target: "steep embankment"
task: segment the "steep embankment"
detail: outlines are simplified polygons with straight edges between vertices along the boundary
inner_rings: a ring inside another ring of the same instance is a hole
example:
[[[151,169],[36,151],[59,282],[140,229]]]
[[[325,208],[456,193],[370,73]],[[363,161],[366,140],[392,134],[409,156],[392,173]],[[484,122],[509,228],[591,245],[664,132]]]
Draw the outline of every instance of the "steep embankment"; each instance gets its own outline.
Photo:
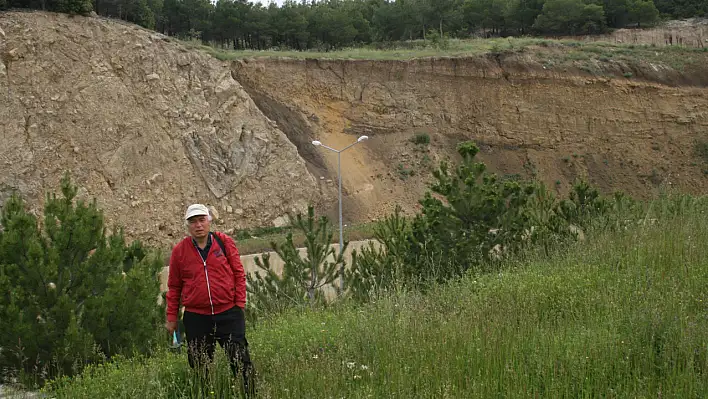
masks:
[[[680,52],[666,49],[636,49],[657,60],[633,60],[625,55],[631,48],[610,47],[591,50],[595,57],[568,55],[572,49],[535,45],[520,51],[463,58],[446,58],[391,61],[264,59],[237,60],[232,63],[232,72],[265,114],[277,121],[316,171],[333,179],[336,175],[336,157],[305,144],[313,136],[339,149],[364,133],[372,138],[364,145],[355,146],[342,155],[345,188],[349,196],[345,209],[348,219],[367,219],[385,214],[397,200],[413,210],[429,179],[429,166],[454,153],[454,147],[460,140],[473,139],[481,146],[480,158],[501,175],[516,174],[526,177],[535,175],[560,192],[567,190],[574,179],[583,176],[606,192],[620,190],[645,198],[664,182],[687,192],[704,193],[708,187],[705,160],[695,153],[696,142],[708,142],[708,70],[704,68],[708,53],[693,52],[690,59],[670,59],[683,56]],[[419,133],[430,134],[431,144],[415,145],[409,140]],[[613,51],[625,53],[610,60]]]
[[[80,188],[79,197],[86,199],[96,197],[111,223],[117,222],[125,227],[128,236],[156,244],[168,244],[183,236],[184,229],[181,219],[186,204],[197,201],[212,205],[219,215],[217,228],[227,230],[238,227],[281,223],[286,212],[305,210],[308,202],[319,199],[317,181],[307,170],[295,147],[275,124],[265,117],[231,74],[229,65],[201,52],[191,51],[173,40],[135,26],[106,20],[37,12],[21,13],[0,13],[0,129],[3,141],[0,150],[0,205],[14,190],[22,193],[34,209],[41,213],[41,203],[47,190],[57,191],[62,173],[69,169]]]
[[[4,142],[0,152],[0,207],[11,191],[20,191],[38,213],[46,190],[57,190],[62,172],[70,169],[84,199],[95,197],[110,221],[126,226],[128,236],[157,244],[171,244],[184,233],[180,218],[186,204],[197,201],[212,205],[218,214],[217,228],[228,231],[238,227],[283,224],[285,213],[304,209],[308,202],[320,205],[336,219],[336,155],[311,145],[313,138],[340,149],[366,133],[371,139],[342,153],[346,223],[382,217],[398,202],[411,211],[424,191],[432,168],[441,160],[453,156],[456,143],[473,138],[482,148],[480,158],[501,175],[537,176],[562,193],[576,177],[585,177],[607,192],[619,189],[638,196],[649,196],[662,182],[692,193],[707,191],[706,161],[694,151],[697,143],[708,143],[708,52],[676,49],[518,40],[496,41],[495,53],[463,57],[386,61],[263,59],[225,62],[159,34],[116,21],[36,12],[0,13],[0,130]],[[430,136],[430,143],[415,144],[410,140],[417,134]]]

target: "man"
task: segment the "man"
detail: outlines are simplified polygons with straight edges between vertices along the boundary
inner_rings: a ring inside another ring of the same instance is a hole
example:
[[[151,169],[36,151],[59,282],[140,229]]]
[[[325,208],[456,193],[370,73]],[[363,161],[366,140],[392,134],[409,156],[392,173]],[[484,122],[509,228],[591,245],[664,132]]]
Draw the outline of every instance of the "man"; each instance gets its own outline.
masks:
[[[187,340],[189,366],[202,372],[208,362],[212,362],[216,341],[224,348],[229,358],[234,378],[240,365],[244,381],[244,387],[247,394],[252,393],[254,388],[251,376],[252,367],[245,332],[246,277],[239,253],[232,238],[220,232],[211,232],[211,216],[207,207],[201,204],[193,204],[188,207],[185,214],[185,222],[190,236],[183,239],[172,250],[169,267],[167,302],[167,315],[166,328],[171,335],[177,328],[179,303],[181,298],[184,309],[183,321]]]

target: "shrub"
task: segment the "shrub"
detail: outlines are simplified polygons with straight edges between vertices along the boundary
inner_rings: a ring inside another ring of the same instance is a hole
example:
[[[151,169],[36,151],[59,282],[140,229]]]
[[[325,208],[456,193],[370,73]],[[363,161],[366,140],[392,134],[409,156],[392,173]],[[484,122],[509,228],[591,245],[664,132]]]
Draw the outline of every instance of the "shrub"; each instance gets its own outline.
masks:
[[[699,141],[697,140],[694,145],[694,152],[697,157],[701,158],[704,162],[708,163],[708,142],[706,141]]]
[[[426,133],[418,133],[410,140],[415,144],[426,145],[430,143],[430,136]]]
[[[448,49],[450,45],[450,41],[449,36],[447,33],[441,35],[439,31],[435,29],[429,29],[426,36],[426,39],[429,40],[432,45],[432,47],[443,50]]]
[[[572,241],[580,237],[584,229],[593,227],[622,226],[621,221],[611,215],[625,214],[637,204],[619,193],[613,200],[602,197],[597,190],[583,181],[576,181],[568,198],[560,200],[540,182],[506,178],[500,179],[494,174],[488,173],[484,164],[474,161],[479,150],[473,142],[464,142],[457,147],[462,160],[453,170],[445,160],[433,174],[435,179],[420,203],[423,209],[409,222],[396,213],[382,221],[375,230],[375,238],[381,243],[380,247],[371,246],[354,253],[352,269],[347,275],[351,296],[364,300],[375,292],[392,288],[396,283],[413,284],[447,280],[471,270],[478,274],[495,270],[500,259],[517,252],[535,248],[549,254],[552,248]]]
[[[0,369],[6,370],[5,378],[15,373],[41,384],[45,378],[60,374],[71,375],[80,371],[84,365],[118,354],[128,355],[149,350],[155,336],[155,328],[164,317],[156,302],[159,292],[157,274],[161,268],[160,255],[150,255],[137,241],[126,247],[122,230],[109,236],[105,232],[103,215],[94,202],[74,201],[77,190],[66,174],[61,183],[62,198],[48,194],[44,210],[44,221],[40,224],[35,216],[26,211],[22,199],[16,194],[8,200],[2,210],[0,240],[0,346]]]
[[[498,179],[496,175],[487,173],[485,164],[474,161],[479,149],[473,142],[463,142],[457,148],[463,161],[452,171],[446,161],[441,162],[439,169],[433,172],[435,180],[421,201],[422,211],[414,218],[412,223],[407,275],[426,279],[433,278],[439,281],[458,275],[470,268],[480,266],[483,260],[489,260],[493,255],[492,249],[499,246],[511,251],[514,243],[520,242],[523,232],[530,227],[531,220],[527,211],[530,199],[539,190],[534,184],[518,181]]]
[[[93,5],[92,1],[88,0],[57,0],[57,11],[64,13],[70,14],[87,15],[93,10]]]

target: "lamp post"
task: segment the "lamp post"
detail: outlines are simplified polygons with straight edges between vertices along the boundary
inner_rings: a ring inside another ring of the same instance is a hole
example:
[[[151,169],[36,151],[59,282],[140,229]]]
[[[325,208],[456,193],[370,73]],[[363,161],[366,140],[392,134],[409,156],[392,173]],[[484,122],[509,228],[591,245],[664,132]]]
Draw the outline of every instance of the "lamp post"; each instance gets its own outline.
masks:
[[[343,227],[342,204],[342,186],[341,163],[341,153],[353,146],[368,139],[368,136],[363,135],[358,138],[357,141],[340,150],[337,150],[321,143],[322,142],[316,140],[311,143],[315,146],[320,146],[336,153],[338,158],[338,169],[339,191],[339,243],[340,255],[343,256]],[[343,292],[344,288],[344,263],[341,267],[340,284],[340,292]]]

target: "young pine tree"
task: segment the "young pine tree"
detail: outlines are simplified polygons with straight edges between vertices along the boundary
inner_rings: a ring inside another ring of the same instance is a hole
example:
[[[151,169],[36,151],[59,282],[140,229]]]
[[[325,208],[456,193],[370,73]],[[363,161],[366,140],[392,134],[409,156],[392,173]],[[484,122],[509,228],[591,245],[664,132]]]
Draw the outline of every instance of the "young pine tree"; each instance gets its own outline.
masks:
[[[265,271],[264,275],[248,275],[248,289],[253,299],[248,303],[254,303],[258,313],[279,311],[291,306],[309,303],[313,304],[321,300],[321,288],[334,282],[336,278],[340,276],[340,270],[345,262],[341,254],[345,251],[348,243],[345,243],[341,253],[331,245],[333,233],[326,216],[316,220],[313,207],[309,205],[307,218],[303,218],[301,214],[297,215],[292,228],[302,234],[305,239],[305,252],[301,253],[294,242],[292,230],[288,233],[285,244],[281,245],[271,241],[274,250],[284,263],[282,273],[279,274],[271,264],[269,254],[263,254],[261,258],[256,258],[256,263],[258,267]]]
[[[108,237],[105,230],[103,215],[94,202],[75,201],[77,190],[66,174],[61,184],[62,196],[48,195],[45,203],[43,224],[26,211],[22,199],[14,194],[2,209],[0,240],[0,354],[0,369],[11,371],[0,376],[11,374],[34,377],[38,381],[61,374],[70,375],[80,371],[84,365],[119,353],[130,355],[136,350],[143,353],[150,348],[162,315],[156,302],[159,292],[158,273],[161,267],[160,256],[147,256],[138,242],[127,248],[121,231]]]

